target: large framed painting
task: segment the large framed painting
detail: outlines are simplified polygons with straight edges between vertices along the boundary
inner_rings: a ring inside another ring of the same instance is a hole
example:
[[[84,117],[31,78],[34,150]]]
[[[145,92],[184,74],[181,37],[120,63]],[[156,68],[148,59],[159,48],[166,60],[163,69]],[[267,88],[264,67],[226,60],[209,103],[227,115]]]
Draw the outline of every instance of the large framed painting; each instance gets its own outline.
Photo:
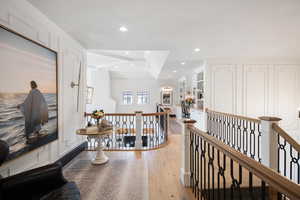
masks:
[[[1,67],[0,80],[0,139],[8,144],[9,148],[9,155],[6,161],[11,160],[35,149],[51,142],[58,138],[58,104],[57,97],[58,93],[57,84],[57,54],[56,52],[9,29],[0,25],[0,63]]]

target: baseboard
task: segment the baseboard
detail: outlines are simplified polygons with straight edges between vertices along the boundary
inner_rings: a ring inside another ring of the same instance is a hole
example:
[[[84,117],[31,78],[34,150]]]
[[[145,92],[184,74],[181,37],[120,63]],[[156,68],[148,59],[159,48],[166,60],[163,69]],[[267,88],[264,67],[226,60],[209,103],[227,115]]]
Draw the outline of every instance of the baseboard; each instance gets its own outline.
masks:
[[[63,156],[54,163],[61,163],[63,167],[64,166],[67,164],[74,158],[87,148],[88,143],[87,142],[83,142],[83,143],[79,145],[73,149],[68,153]]]

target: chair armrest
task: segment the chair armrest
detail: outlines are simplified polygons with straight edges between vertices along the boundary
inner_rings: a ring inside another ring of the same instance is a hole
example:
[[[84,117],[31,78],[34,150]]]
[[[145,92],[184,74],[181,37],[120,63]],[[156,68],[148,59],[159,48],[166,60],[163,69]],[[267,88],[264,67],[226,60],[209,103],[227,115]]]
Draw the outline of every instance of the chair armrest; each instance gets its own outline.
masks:
[[[26,194],[30,195],[35,194],[44,194],[50,191],[58,188],[68,182],[63,176],[62,171],[62,166],[59,164],[52,164],[45,166],[27,171],[1,180],[2,191],[5,197],[17,194]]]

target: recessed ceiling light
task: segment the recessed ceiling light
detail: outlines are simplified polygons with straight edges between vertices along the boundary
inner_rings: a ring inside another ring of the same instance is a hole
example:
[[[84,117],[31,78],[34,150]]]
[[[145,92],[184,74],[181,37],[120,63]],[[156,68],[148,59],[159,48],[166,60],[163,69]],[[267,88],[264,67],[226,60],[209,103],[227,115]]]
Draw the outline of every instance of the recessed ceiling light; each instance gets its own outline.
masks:
[[[201,50],[199,48],[195,48],[194,50],[195,52],[199,52]]]
[[[178,71],[175,70],[172,72],[176,73]]]
[[[118,29],[122,32],[127,32],[129,30],[124,26],[122,26]]]
[[[127,55],[129,55],[129,52],[127,51],[124,53]]]
[[[185,65],[185,62],[181,62],[181,65]]]

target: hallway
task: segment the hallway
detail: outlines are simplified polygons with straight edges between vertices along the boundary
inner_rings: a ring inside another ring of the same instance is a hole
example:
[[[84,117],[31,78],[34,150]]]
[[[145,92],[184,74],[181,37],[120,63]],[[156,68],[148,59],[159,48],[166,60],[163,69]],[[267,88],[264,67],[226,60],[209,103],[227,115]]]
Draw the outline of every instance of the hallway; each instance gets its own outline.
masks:
[[[158,150],[139,152],[106,152],[110,159],[108,164],[100,166],[94,166],[90,164],[90,159],[94,156],[94,152],[83,152],[77,157],[65,168],[64,173],[67,179],[71,181],[75,181],[81,191],[82,199],[87,200],[94,200],[98,199],[107,200],[160,200],[186,200],[193,199],[191,191],[185,188],[181,185],[179,180],[180,158],[181,137],[180,132],[180,127],[174,121],[170,123],[169,145]]]

